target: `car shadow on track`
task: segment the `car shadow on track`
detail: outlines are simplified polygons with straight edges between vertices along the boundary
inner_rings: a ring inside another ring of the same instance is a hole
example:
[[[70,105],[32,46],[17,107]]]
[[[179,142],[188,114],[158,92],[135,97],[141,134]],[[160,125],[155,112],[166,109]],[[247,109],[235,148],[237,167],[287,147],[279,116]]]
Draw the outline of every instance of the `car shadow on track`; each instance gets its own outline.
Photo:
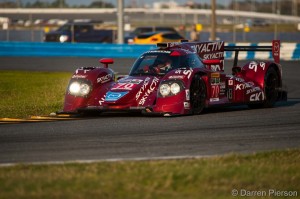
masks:
[[[161,116],[143,115],[142,113],[138,112],[104,112],[102,113],[93,113],[80,115],[79,117],[83,119],[89,119],[107,117],[111,118],[126,117],[148,117],[146,118],[152,117],[150,118],[157,117],[162,117],[167,118],[163,116]],[[243,111],[254,110],[245,105],[234,105],[236,106],[231,106],[213,107],[204,109],[202,113],[199,115],[203,115],[217,113],[223,113],[228,112]],[[281,101],[276,103],[274,107],[275,108],[284,107],[288,107],[293,106],[300,103],[300,99],[296,98],[289,98],[288,101]],[[176,117],[193,116],[191,115],[176,115],[169,118],[172,118]],[[258,110],[260,109],[255,109]]]
[[[93,113],[77,114],[71,115],[65,120],[60,120],[63,121],[67,121],[82,120],[86,120],[104,118],[138,118],[153,118],[155,117],[166,118],[168,117],[160,116],[156,116],[144,115],[140,112],[101,112],[103,113],[95,112],[91,112]],[[254,110],[250,108],[246,105],[240,105],[238,106],[215,107],[204,109],[203,111],[199,116],[203,115],[203,116],[211,114],[221,113],[232,112],[245,111]],[[40,120],[35,120],[33,121],[29,119],[28,120],[24,119],[19,121],[12,120],[14,121],[0,121],[0,125],[3,124],[27,123],[42,122],[52,122],[59,121],[59,115],[56,116],[58,117],[53,117],[53,119],[49,120],[49,118],[45,120],[44,119]],[[300,99],[298,98],[290,98],[286,101],[277,102],[274,107],[275,108],[291,107],[296,105],[300,103]],[[192,115],[186,115],[182,116],[180,115],[176,115],[168,118],[194,116]],[[254,109],[256,110],[261,110],[259,109]]]
[[[246,105],[234,105],[234,106],[216,107],[215,107],[204,109],[203,113],[217,113],[228,112],[241,111],[248,110],[252,110],[254,109],[250,108]],[[286,101],[282,101],[276,102],[276,103],[273,108],[286,107],[294,106],[295,105],[300,103],[300,99],[298,98],[290,98]],[[265,109],[267,108],[258,108],[255,110]]]

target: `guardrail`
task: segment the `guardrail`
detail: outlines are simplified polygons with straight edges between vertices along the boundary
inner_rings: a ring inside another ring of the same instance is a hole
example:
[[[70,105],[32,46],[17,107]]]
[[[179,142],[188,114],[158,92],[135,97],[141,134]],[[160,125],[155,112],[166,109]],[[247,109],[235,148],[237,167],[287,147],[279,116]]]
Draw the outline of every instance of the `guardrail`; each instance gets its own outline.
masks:
[[[0,56],[7,56],[50,57],[95,57],[100,58],[104,57],[119,58],[136,58],[146,51],[157,47],[154,45],[139,45],[117,44],[102,44],[90,43],[92,44],[84,43],[58,43],[16,42],[0,42]],[[280,56],[282,60],[300,60],[300,43],[281,43],[281,54]],[[239,57],[240,60],[245,59],[268,59],[272,58],[271,53],[267,52],[240,52]],[[225,45],[270,45],[271,43],[246,43],[229,43]],[[233,59],[233,54],[229,52],[226,52],[225,57],[227,59]]]

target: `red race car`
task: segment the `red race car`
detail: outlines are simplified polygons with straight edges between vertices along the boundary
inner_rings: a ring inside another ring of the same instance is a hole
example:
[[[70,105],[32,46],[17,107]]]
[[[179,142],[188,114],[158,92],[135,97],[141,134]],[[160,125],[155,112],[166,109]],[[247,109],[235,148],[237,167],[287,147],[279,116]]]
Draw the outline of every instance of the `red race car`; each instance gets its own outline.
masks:
[[[83,67],[76,70],[69,83],[65,97],[63,113],[77,113],[93,111],[101,112],[114,111],[137,111],[146,114],[150,114],[167,116],[193,114],[200,114],[204,108],[219,106],[238,105],[249,105],[250,108],[271,107],[279,100],[287,100],[287,92],[282,89],[282,69],[279,63],[280,49],[280,40],[274,40],[271,46],[225,46],[223,41],[205,42],[192,42],[184,41],[177,43],[157,43],[157,49],[148,51],[142,54],[135,62],[128,76],[120,77],[116,82],[114,71],[108,68],[108,64],[113,64],[113,59],[107,58],[99,60],[105,67]],[[251,61],[243,66],[237,66],[238,56],[239,51],[269,51],[272,55],[275,61]],[[224,55],[225,51],[235,51],[234,64],[232,68],[232,74],[225,74],[224,69]]]

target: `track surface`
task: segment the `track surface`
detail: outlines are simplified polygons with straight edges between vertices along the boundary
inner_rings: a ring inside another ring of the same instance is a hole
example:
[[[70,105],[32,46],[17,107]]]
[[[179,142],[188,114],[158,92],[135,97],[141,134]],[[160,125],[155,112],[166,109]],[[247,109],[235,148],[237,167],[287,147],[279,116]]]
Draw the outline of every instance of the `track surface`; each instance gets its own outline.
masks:
[[[300,69],[299,62],[287,62],[282,62],[284,69],[285,83],[289,90],[289,99],[287,103],[279,103],[276,108],[251,110],[244,106],[239,107],[207,110],[203,115],[166,118],[162,117],[147,117],[136,114],[108,114],[95,117],[72,121],[63,121],[32,123],[10,124],[0,125],[0,163],[40,162],[55,161],[90,160],[163,157],[180,156],[195,156],[224,154],[232,152],[245,153],[277,149],[295,148],[300,146]],[[97,65],[97,60],[93,59],[61,58],[53,60],[49,63],[47,59],[35,58],[0,58],[0,69],[56,71],[73,71],[73,64],[90,66]],[[115,69],[121,73],[127,73],[133,60],[127,59],[117,59]]]

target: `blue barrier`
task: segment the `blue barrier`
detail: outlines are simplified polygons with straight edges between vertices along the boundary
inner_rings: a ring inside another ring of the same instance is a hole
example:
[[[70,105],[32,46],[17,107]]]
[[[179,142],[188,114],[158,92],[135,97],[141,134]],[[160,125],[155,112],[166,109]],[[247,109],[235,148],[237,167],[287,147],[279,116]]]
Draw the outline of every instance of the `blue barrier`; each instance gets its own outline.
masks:
[[[117,44],[108,44],[86,43],[53,43],[31,42],[0,42],[0,56],[8,56],[51,57],[95,57],[99,58],[103,57],[120,58],[136,58],[148,50],[156,48],[156,45],[139,45]],[[300,43],[281,43],[281,59],[286,60],[300,60]],[[261,52],[247,52],[243,55],[239,55],[239,59],[248,59],[250,60],[258,58],[261,59],[270,59],[272,55],[269,53],[263,55]],[[225,52],[225,59],[232,59],[234,54],[230,52]],[[254,46],[259,45],[259,43],[254,43],[252,44],[248,44]],[[228,45],[237,45],[232,43],[227,44]]]
[[[0,42],[0,56],[27,56],[50,57],[101,57],[124,58],[135,58],[139,56],[146,51],[157,47],[154,45],[138,45],[118,44],[114,44],[78,43],[54,43],[20,42]]]
[[[294,51],[292,57],[293,60],[299,60],[300,58],[300,43],[298,43],[298,45],[297,43]]]

